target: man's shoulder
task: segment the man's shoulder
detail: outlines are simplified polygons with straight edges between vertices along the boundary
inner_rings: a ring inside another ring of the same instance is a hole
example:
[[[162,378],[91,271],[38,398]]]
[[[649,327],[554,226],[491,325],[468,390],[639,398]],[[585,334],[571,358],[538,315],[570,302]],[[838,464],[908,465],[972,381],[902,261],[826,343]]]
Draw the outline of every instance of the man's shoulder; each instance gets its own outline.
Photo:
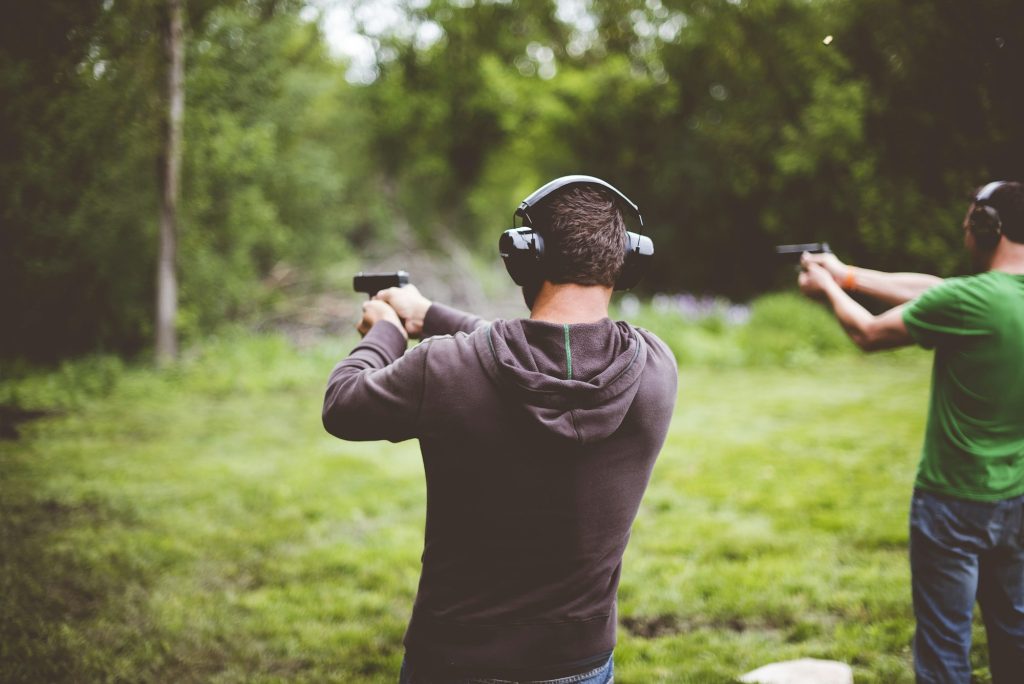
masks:
[[[432,335],[421,340],[419,344],[410,351],[425,354],[428,362],[437,361],[450,356],[460,356],[466,353],[474,353],[481,339],[486,339],[490,325],[488,324],[469,332],[463,331],[447,334]]]
[[[933,306],[953,306],[973,308],[985,308],[997,302],[996,298],[1003,294],[1012,296],[1024,292],[1024,277],[1012,275],[996,271],[989,271],[981,273],[947,278],[926,292],[914,302]]]
[[[648,363],[652,363],[654,368],[671,368],[673,373],[677,373],[677,362],[674,354],[668,345],[653,332],[644,328],[628,324],[632,330],[644,340],[648,347]]]
[[[644,328],[629,325],[646,346],[646,358],[643,369],[640,393],[641,401],[648,407],[653,405],[663,407],[665,420],[669,421],[677,399],[679,384],[679,376],[678,365],[674,354],[667,344],[653,332]]]
[[[946,308],[959,305],[965,293],[971,292],[972,287],[977,290],[976,275],[956,276],[945,278],[939,283],[924,292],[916,298],[909,302],[903,318],[913,320],[919,314],[928,311]]]
[[[667,353],[670,353],[670,349],[666,343],[654,332],[648,329],[628,323],[629,327],[644,339],[649,345]]]
[[[1014,275],[1000,271],[991,270],[984,272],[966,275],[948,277],[929,291],[971,292],[976,290],[1003,289],[1007,288],[1014,289],[1024,285],[1024,276]]]
[[[974,275],[951,277],[927,291],[907,306],[902,317],[909,333],[918,343],[927,348],[949,343],[959,344],[964,339],[990,335],[995,329],[1008,325],[1018,329],[1024,313],[1024,277],[990,271]]]
[[[448,348],[462,346],[472,346],[476,337],[487,334],[487,329],[490,325],[485,325],[472,331],[460,331],[452,333],[433,335],[422,339],[416,348],[430,349],[435,347],[440,348]]]

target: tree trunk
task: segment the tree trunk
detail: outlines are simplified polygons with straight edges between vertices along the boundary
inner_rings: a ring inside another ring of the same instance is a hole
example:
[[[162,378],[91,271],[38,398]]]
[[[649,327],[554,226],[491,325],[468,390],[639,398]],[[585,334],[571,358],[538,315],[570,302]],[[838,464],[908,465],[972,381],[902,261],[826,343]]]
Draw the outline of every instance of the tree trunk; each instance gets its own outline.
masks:
[[[177,240],[177,207],[179,191],[184,103],[184,53],[183,0],[167,0],[167,13],[165,29],[165,45],[168,62],[167,93],[168,114],[164,122],[164,149],[160,165],[160,178],[162,187],[160,211],[160,236],[157,273],[156,316],[156,359],[163,366],[177,357],[176,322],[177,310],[176,244]]]

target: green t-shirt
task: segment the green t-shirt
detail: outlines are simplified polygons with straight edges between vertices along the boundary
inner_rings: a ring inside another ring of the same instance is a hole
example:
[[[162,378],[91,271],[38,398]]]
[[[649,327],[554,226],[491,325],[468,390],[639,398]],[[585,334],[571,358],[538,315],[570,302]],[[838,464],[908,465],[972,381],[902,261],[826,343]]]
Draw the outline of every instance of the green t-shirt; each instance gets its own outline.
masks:
[[[915,485],[920,488],[965,499],[994,502],[1024,493],[1024,276],[991,271],[979,275],[947,279],[912,302],[903,312],[903,321],[914,340],[923,347],[935,349],[930,406],[922,456]]]

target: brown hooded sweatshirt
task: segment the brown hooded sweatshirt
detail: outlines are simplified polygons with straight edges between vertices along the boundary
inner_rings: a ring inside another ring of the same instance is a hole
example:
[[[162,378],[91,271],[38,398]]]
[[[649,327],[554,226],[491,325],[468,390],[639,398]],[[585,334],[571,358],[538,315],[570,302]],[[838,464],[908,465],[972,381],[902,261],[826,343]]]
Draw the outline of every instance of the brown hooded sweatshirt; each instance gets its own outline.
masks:
[[[406,353],[404,336],[392,323],[378,323],[330,375],[323,411],[324,427],[333,435],[347,440],[419,439],[427,484],[427,513],[421,579],[404,645],[411,660],[466,675],[519,677],[539,673],[555,678],[610,654],[615,644],[616,598],[623,552],[656,458],[664,442],[677,393],[677,367],[671,352],[653,333],[605,318],[597,323],[565,325],[525,319],[485,321],[435,303],[425,317],[423,342]]]

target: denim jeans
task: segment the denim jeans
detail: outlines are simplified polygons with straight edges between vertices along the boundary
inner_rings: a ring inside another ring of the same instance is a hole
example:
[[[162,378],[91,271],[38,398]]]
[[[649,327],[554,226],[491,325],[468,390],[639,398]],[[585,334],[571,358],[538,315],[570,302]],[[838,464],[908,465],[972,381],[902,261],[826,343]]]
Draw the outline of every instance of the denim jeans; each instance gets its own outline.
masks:
[[[969,684],[971,676],[969,657],[973,608],[976,599],[980,605],[988,639],[990,670],[994,684],[1024,681],[1024,511],[1024,496],[997,502],[977,502],[938,495],[918,490],[913,495],[910,522],[910,552],[914,612],[917,622],[913,645],[916,677],[919,684]]]
[[[435,676],[418,672],[414,666],[407,660],[403,660],[399,684],[614,684],[614,672],[613,657],[609,657],[606,663],[588,672],[555,679],[525,681],[487,678],[462,678],[454,679]]]

